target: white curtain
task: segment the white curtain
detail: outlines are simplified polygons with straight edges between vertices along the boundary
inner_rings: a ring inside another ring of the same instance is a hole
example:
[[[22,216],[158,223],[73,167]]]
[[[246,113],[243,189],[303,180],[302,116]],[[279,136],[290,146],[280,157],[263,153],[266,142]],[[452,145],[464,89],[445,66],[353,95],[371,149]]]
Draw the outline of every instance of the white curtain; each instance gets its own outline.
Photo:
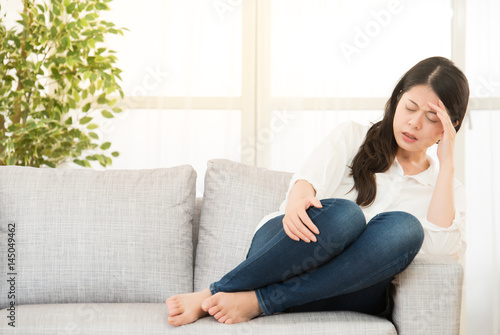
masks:
[[[500,334],[500,218],[498,209],[500,208],[500,141],[498,137],[498,126],[500,122],[500,23],[498,19],[500,15],[500,2],[495,0],[468,1],[467,12],[467,54],[466,73],[470,82],[472,98],[470,104],[470,123],[466,129],[466,183],[468,198],[467,232],[468,236],[468,248],[466,262],[466,283],[465,296],[467,316],[467,334]]]
[[[213,158],[225,158],[239,161],[241,154],[241,111],[233,107],[232,101],[241,95],[241,64],[242,22],[241,7],[232,7],[221,15],[210,1],[185,0],[181,1],[160,1],[156,0],[126,1],[121,0],[110,3],[112,10],[105,16],[119,27],[126,27],[125,37],[113,36],[107,43],[118,52],[119,66],[123,71],[123,87],[126,97],[124,104],[126,110],[114,120],[102,120],[101,132],[105,139],[112,142],[114,148],[120,152],[120,156],[114,160],[112,168],[117,169],[128,168],[137,169],[167,167],[183,164],[191,164],[197,172],[197,193],[201,197],[203,189],[203,178],[207,161]]]

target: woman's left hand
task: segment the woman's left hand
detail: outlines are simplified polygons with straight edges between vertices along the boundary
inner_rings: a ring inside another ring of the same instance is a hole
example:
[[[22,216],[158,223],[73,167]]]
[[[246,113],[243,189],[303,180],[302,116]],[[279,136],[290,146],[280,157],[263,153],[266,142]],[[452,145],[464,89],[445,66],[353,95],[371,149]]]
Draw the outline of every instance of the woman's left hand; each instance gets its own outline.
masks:
[[[443,127],[443,133],[438,145],[437,154],[441,167],[446,163],[450,163],[452,167],[454,163],[454,149],[456,134],[457,133],[444,105],[440,99],[437,106],[429,101],[428,105],[435,111],[441,122]]]

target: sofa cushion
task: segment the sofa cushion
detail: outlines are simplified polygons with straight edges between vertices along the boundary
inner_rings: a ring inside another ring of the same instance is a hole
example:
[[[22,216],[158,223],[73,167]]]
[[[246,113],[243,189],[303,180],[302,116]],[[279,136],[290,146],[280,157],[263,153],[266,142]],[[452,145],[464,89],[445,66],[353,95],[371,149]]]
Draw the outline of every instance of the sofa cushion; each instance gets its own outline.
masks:
[[[205,177],[204,195],[201,213],[198,242],[195,265],[195,290],[201,290],[207,288],[209,284],[218,279],[245,259],[256,227],[261,219],[266,215],[279,209],[279,205],[284,200],[292,174],[259,168],[227,160],[210,160],[208,165]]]
[[[16,305],[25,304],[86,302],[163,302],[169,295],[192,290],[193,284],[192,219],[194,214],[196,173],[190,165],[169,168],[149,170],[117,170],[99,171],[85,170],[43,169],[24,167],[0,167],[0,258],[2,262],[0,292],[7,292],[10,284],[4,277],[9,273],[15,273],[15,301]],[[15,227],[14,241],[15,259],[11,268],[6,264],[9,228]],[[6,293],[0,296],[0,309],[12,301]]]
[[[81,304],[27,305],[19,307],[16,319],[16,328],[14,329],[5,322],[0,322],[0,334],[7,334],[16,333],[26,335],[76,334],[83,335],[110,334],[129,335],[146,334],[162,334],[191,335],[195,334],[214,335],[237,334],[282,335],[305,334],[330,334],[357,335],[361,334],[378,335],[393,335],[397,334],[393,325],[386,319],[354,312],[330,312],[288,313],[256,318],[248,322],[229,325],[219,323],[212,317],[205,317],[193,323],[176,328],[168,324],[168,314],[164,304],[145,303],[127,304]],[[3,319],[8,320],[4,317],[6,310],[1,310],[0,315]]]

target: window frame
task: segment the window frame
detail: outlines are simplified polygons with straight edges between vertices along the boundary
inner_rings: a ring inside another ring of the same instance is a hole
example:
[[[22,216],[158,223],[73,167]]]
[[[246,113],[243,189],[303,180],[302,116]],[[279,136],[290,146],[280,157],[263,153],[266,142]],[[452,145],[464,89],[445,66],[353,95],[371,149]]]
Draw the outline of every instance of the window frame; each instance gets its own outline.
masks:
[[[384,106],[387,98],[369,98],[363,97],[341,98],[300,98],[300,104],[293,103],[299,98],[287,97],[270,97],[270,50],[271,6],[270,0],[242,0],[238,5],[242,6],[242,89],[240,97],[195,97],[126,96],[122,104],[129,109],[226,109],[229,101],[233,110],[241,111],[241,145],[245,147],[241,155],[241,162],[245,164],[263,167],[269,167],[269,156],[266,150],[257,151],[258,140],[257,135],[260,131],[269,127],[270,118],[273,110],[290,110],[290,106],[295,106],[299,105],[301,109],[308,110],[328,109],[331,113],[337,110],[381,110]],[[451,0],[452,12],[451,58],[460,68],[464,69],[466,61],[466,0]],[[455,162],[455,172],[458,179],[465,183],[465,146],[466,136],[464,130],[457,135]],[[484,98],[472,97],[468,105],[477,109],[500,109],[500,97],[488,97]],[[256,155],[244,155],[245,150],[253,150]]]

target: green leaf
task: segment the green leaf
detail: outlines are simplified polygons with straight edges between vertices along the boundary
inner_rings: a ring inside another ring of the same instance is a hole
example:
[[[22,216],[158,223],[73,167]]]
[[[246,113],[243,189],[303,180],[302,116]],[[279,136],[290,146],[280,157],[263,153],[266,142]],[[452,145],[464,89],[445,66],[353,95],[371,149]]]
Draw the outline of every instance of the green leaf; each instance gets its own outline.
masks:
[[[49,167],[54,168],[56,168],[56,164],[52,163],[54,162],[47,161],[42,162]]]
[[[74,90],[73,93],[73,97],[74,99],[77,103],[80,102],[81,99],[80,96],[76,90]]]
[[[76,22],[72,21],[74,22],[69,22],[66,27],[67,30],[71,30],[75,28],[76,24]]]
[[[79,159],[75,159],[74,161],[73,159],[73,162],[83,167],[85,167],[85,165],[84,161]]]
[[[117,151],[113,152],[110,154],[114,157],[118,157],[119,156],[119,152],[115,152]]]
[[[100,104],[106,104],[107,100],[106,99],[106,94],[104,93],[102,93],[98,98],[97,102]]]
[[[77,107],[77,105],[74,99],[70,98],[68,98],[68,104],[71,109],[76,109]]]
[[[95,6],[97,10],[108,10],[109,8],[106,4],[102,3],[97,3]]]
[[[80,123],[82,125],[89,123],[93,118],[88,116],[84,117],[80,120],[79,124]]]
[[[91,168],[91,164],[86,160],[75,159],[73,162],[83,167],[86,167]]]
[[[98,16],[95,14],[89,13],[91,14],[87,14],[85,17],[85,20],[90,21],[94,21]]]
[[[82,111],[86,113],[87,112],[89,111],[91,107],[91,103],[87,103],[87,105],[86,103],[82,109]]]
[[[99,136],[94,132],[89,132],[88,136],[89,134],[89,138],[90,137],[94,139],[99,139]]]
[[[87,127],[87,129],[92,130],[97,129],[98,127],[98,125],[93,123],[91,125],[90,123]]]
[[[111,110],[115,113],[120,113],[124,110],[123,109],[119,107],[115,107]]]
[[[78,19],[77,22],[78,25],[83,28],[84,27],[89,27],[89,24],[86,19]],[[95,48],[95,45],[92,47]]]
[[[68,6],[66,6],[66,10],[68,14],[74,13],[73,12],[75,9],[77,4],[78,3],[74,2],[72,3]]]
[[[65,35],[61,40],[61,44],[64,49],[67,50],[70,46],[71,48],[71,42],[69,38],[69,36]]]
[[[39,14],[37,17],[37,21],[43,24],[45,24],[45,16],[43,14]]]
[[[106,142],[102,144],[101,147],[102,150],[106,150],[110,148],[111,146],[111,142]]]
[[[110,112],[108,110],[104,110],[100,113],[106,118],[114,118],[114,115]]]

